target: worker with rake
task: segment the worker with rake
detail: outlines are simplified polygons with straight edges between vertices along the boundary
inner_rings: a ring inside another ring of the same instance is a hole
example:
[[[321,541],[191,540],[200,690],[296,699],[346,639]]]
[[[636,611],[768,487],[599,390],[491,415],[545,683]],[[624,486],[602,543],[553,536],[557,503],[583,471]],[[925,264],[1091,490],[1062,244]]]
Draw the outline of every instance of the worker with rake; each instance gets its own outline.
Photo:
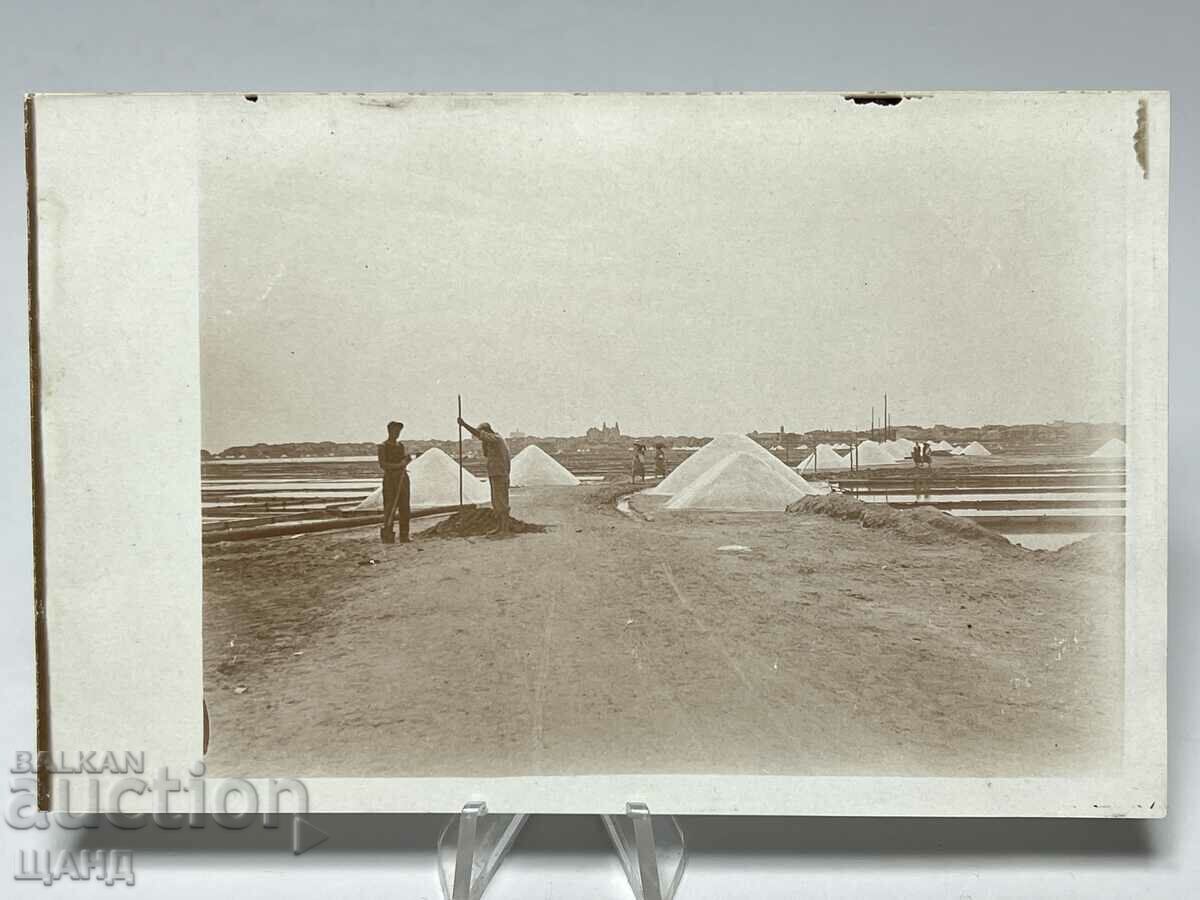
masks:
[[[481,441],[483,452],[487,460],[487,470],[491,493],[491,503],[497,524],[492,534],[499,536],[506,536],[511,534],[509,495],[510,455],[506,442],[492,427],[490,423],[484,421],[476,428],[466,423],[460,416],[456,422]]]

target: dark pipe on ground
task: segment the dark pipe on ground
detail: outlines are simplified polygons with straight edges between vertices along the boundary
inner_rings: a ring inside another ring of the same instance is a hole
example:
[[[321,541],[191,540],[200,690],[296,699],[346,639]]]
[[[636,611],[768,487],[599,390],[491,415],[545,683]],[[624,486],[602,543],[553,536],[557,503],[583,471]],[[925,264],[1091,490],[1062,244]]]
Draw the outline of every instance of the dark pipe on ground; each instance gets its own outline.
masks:
[[[246,528],[234,528],[204,533],[202,539],[204,544],[257,539],[355,528],[382,524],[384,517],[382,513],[360,516],[345,516],[331,519],[300,522],[290,522]],[[476,504],[467,504],[462,507],[456,505],[435,507],[412,511],[411,519],[453,514],[461,509],[475,508]]]

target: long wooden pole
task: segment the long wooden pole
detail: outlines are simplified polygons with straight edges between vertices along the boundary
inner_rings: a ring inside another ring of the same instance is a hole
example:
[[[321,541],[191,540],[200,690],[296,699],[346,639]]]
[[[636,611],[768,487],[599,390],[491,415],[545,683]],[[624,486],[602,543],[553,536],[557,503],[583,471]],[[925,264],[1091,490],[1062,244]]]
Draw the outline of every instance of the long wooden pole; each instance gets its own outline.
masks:
[[[462,427],[460,423],[458,427],[458,448],[459,478],[459,507],[461,512],[463,505],[463,448]],[[458,418],[461,419],[462,415],[462,410],[461,393],[458,397]]]
[[[383,514],[375,513],[369,515],[347,516],[324,520],[285,522],[249,527],[240,527],[207,531],[202,534],[202,543],[206,544],[219,542],[234,541],[355,528],[384,522]],[[411,515],[413,519],[453,513],[455,506],[441,506],[414,510]],[[467,508],[475,508],[475,504],[470,504]]]

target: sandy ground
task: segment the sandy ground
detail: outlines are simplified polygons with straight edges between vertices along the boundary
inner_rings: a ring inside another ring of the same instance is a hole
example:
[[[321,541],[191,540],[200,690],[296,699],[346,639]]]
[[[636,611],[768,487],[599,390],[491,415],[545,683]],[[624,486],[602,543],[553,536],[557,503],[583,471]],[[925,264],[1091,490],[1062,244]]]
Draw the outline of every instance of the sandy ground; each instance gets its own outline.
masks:
[[[205,677],[212,732],[208,761],[214,775],[489,775],[627,772],[1030,775],[1102,770],[1119,765],[1123,610],[1120,573],[1080,562],[1086,552],[1066,557],[950,537],[928,543],[820,515],[667,513],[653,498],[634,498],[632,517],[615,511],[613,485],[514,490],[512,511],[522,519],[557,526],[548,534],[379,545],[376,528],[205,547]],[[717,552],[728,543],[749,546],[749,553]]]

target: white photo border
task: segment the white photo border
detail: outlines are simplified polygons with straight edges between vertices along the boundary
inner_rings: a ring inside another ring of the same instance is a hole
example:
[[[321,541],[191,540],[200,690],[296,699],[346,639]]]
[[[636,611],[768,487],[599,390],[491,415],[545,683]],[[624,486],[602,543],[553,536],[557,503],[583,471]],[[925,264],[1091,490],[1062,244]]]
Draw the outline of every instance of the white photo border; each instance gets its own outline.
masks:
[[[37,95],[28,103],[33,153],[31,332],[35,415],[35,551],[38,555],[39,707],[43,749],[66,755],[90,751],[144,751],[147,768],[185,771],[202,757],[202,585],[200,467],[198,164],[200,105],[229,95]],[[923,92],[926,102],[985,103],[1017,97],[1061,107],[1063,118],[1092,103],[1113,109],[1114,131],[1130,135],[1130,165],[1124,182],[1127,232],[1127,488],[1124,752],[1120,775],[1099,778],[851,777],[625,774],[577,776],[304,778],[311,812],[457,812],[467,801],[485,800],[491,812],[620,813],[634,799],[658,813],[877,816],[1162,816],[1166,811],[1167,419],[1167,243],[1169,96],[1164,92],[1066,92],[1019,94]],[[82,810],[82,781],[118,782],[120,774],[53,777],[50,806]],[[841,94],[780,94],[798,106],[843,102]],[[1135,157],[1134,129],[1139,107],[1145,110],[1145,170]],[[155,799],[149,793],[125,795],[123,812],[151,811]]]

